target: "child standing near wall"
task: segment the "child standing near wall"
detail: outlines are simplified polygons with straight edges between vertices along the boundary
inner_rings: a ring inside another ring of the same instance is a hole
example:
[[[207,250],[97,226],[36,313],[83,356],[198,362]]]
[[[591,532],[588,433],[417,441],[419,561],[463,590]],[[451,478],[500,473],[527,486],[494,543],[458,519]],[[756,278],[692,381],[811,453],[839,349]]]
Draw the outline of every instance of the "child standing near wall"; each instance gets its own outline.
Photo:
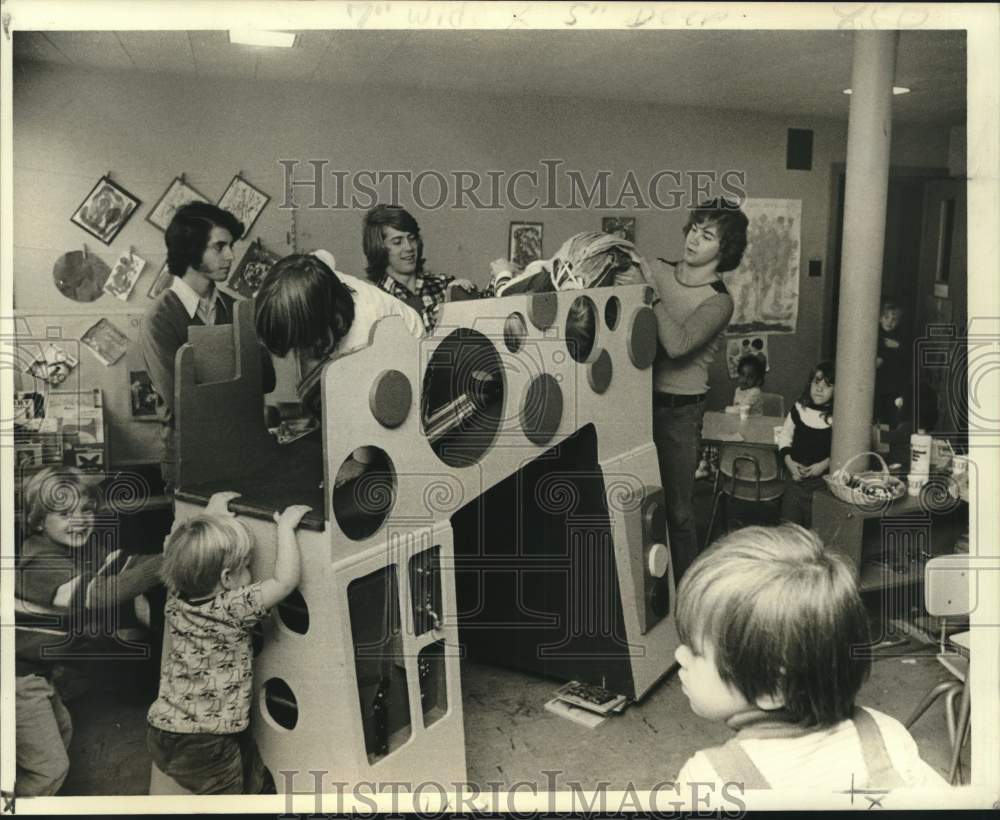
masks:
[[[252,673],[251,631],[273,606],[289,595],[300,582],[300,558],[295,529],[309,508],[297,504],[274,516],[277,523],[277,552],[273,577],[253,583],[250,572],[251,534],[227,509],[236,493],[217,493],[211,498],[204,513],[180,523],[168,538],[163,574],[171,594],[165,607],[170,648],[162,669],[159,696],[148,712],[147,745],[158,768],[187,790],[197,794],[261,793],[267,777],[249,726]]]
[[[59,666],[56,659],[45,653],[46,649],[68,653],[83,639],[91,643],[99,636],[113,640],[117,618],[110,617],[113,606],[130,601],[157,583],[162,556],[142,556],[118,568],[119,550],[108,554],[101,539],[94,538],[99,493],[77,468],[46,467],[31,477],[24,487],[24,525],[26,537],[21,545],[15,578],[15,595],[26,607],[16,615],[16,794],[23,796],[46,796],[56,794],[69,772],[68,750],[72,733],[72,720],[52,682]],[[36,616],[29,611],[33,603],[45,609]],[[55,610],[61,623],[53,625]]]
[[[782,502],[782,520],[811,527],[812,494],[823,486],[822,477],[829,469],[831,451],[835,370],[833,361],[825,361],[816,365],[801,395],[787,416],[783,427],[777,438],[779,456],[783,458],[788,474]]]
[[[860,689],[870,672],[871,658],[859,650],[871,644],[867,614],[850,570],[839,556],[825,550],[817,535],[796,525],[773,527],[747,527],[725,537],[693,563],[679,586],[676,619],[681,645],[676,651],[681,685],[693,711],[703,718],[725,722],[738,734],[723,746],[699,751],[688,760],[676,779],[683,789],[700,785],[702,794],[722,792],[727,784],[743,783],[746,789],[807,789],[831,794],[853,786],[865,789],[944,787],[945,781],[920,758],[915,742],[901,723],[882,713],[854,705]]]
[[[907,354],[908,348],[903,339],[901,325],[904,311],[894,302],[886,299],[881,306],[877,348],[875,396],[875,422],[887,424],[890,429],[895,428],[904,418],[909,389],[909,378],[913,366]]]

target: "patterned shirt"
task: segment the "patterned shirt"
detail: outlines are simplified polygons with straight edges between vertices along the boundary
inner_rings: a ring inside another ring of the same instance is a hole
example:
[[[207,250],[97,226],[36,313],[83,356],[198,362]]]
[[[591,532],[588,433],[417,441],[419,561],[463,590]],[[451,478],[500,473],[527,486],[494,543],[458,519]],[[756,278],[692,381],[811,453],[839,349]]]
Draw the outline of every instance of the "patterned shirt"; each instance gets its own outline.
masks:
[[[159,696],[149,710],[148,722],[158,729],[180,733],[234,734],[248,728],[252,683],[252,661],[251,630],[268,612],[261,605],[262,584],[258,582],[239,589],[221,593],[208,600],[187,601],[175,595],[170,596],[165,609],[170,649],[161,671]]]
[[[381,280],[376,283],[378,287],[402,301],[418,312],[428,333],[432,332],[437,321],[440,304],[445,301],[448,286],[455,278],[451,276],[424,272],[416,276],[416,289],[414,293],[386,273]]]

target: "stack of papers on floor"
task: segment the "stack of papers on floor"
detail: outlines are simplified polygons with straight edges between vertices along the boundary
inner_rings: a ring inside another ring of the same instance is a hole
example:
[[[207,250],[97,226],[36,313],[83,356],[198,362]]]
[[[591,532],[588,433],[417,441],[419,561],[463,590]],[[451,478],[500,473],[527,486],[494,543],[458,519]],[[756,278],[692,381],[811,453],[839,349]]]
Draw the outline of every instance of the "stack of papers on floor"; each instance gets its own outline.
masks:
[[[573,681],[560,688],[553,699],[546,703],[545,707],[548,711],[592,728],[601,724],[610,714],[622,712],[627,704],[626,696],[614,693],[595,685]]]

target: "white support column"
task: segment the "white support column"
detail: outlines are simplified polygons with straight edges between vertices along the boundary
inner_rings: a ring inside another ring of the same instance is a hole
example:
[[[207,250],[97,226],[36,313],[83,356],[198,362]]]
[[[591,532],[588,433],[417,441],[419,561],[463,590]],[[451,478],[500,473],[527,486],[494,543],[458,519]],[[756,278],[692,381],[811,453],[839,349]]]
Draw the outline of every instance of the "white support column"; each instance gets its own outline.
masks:
[[[831,471],[839,467],[853,455],[869,449],[874,395],[875,364],[880,301],[891,132],[891,101],[898,40],[898,33],[890,31],[855,31],[849,120],[839,310],[836,354],[837,376],[831,461]]]

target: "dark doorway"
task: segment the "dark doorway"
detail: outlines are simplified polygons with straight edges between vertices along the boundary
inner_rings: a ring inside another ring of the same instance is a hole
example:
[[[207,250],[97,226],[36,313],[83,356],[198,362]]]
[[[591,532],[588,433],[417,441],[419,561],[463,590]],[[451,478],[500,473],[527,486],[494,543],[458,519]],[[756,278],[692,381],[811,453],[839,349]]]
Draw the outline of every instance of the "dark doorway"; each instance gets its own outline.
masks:
[[[933,169],[891,168],[886,206],[886,222],[882,272],[882,299],[891,299],[901,306],[905,312],[904,321],[907,331],[913,332],[915,317],[920,314],[917,285],[920,265],[921,241],[923,226],[925,190],[928,184],[937,179],[947,178],[947,169]],[[834,167],[834,183],[832,233],[829,240],[832,251],[830,258],[831,283],[828,316],[823,338],[823,351],[832,358],[835,353],[838,320],[846,174],[845,165],[837,163]]]

